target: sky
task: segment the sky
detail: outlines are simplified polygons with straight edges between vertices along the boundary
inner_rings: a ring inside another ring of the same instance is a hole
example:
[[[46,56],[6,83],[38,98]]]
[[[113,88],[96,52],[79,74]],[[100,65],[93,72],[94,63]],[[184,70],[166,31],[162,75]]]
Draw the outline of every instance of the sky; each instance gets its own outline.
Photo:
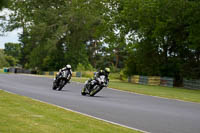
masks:
[[[15,31],[5,33],[4,36],[0,36],[0,49],[4,48],[4,44],[10,42],[14,43],[18,43],[19,41],[18,40],[19,38],[18,33],[21,33],[23,31],[20,29],[16,30],[13,30]],[[8,18],[9,20],[8,16],[11,11],[7,10],[9,9],[4,9],[4,10],[0,12],[0,16],[1,16],[5,15],[7,20]]]
[[[14,43],[18,43],[19,42],[18,39],[18,33],[22,32],[20,31],[22,30],[13,30],[15,31],[5,33],[5,35],[4,36],[0,36],[0,49],[4,48],[4,44],[10,42]]]

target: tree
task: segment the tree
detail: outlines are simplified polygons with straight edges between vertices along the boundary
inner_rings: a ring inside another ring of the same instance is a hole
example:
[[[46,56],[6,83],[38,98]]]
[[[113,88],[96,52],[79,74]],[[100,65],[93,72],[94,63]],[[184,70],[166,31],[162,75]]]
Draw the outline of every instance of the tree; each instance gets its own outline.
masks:
[[[9,56],[5,55],[5,59],[8,63],[10,67],[11,65],[13,67],[17,65],[18,60],[12,56]]]
[[[0,10],[2,10],[2,8],[7,6],[8,2],[8,0],[1,0],[0,3]]]
[[[17,59],[19,59],[20,55],[20,51],[21,47],[19,43],[5,43],[5,47],[4,51],[6,55],[11,56]]]
[[[199,34],[199,30],[198,29],[200,25],[199,21],[200,15],[200,1],[176,0],[161,0],[163,1],[155,0],[144,1],[136,0],[125,0],[118,2],[118,15],[115,17],[117,25],[130,33],[137,43],[133,42],[134,49],[132,49],[133,56],[128,59],[126,66],[135,66],[136,70],[131,72],[133,72],[145,75],[152,75],[169,76],[174,77],[177,81],[181,81],[183,77],[197,78],[200,76],[197,68],[199,68],[199,49],[200,43],[198,38]],[[132,61],[133,65],[129,65]],[[134,57],[134,59],[130,58]],[[196,72],[195,74],[194,69]]]
[[[1,16],[0,14],[0,35],[1,37],[3,34],[1,32],[4,32],[5,28],[5,24],[4,19],[5,21],[5,16]],[[7,7],[8,5],[8,1],[10,0],[0,0],[0,11],[4,9],[3,8]]]
[[[9,65],[5,58],[4,52],[1,48],[0,51],[0,68],[9,66]]]
[[[33,67],[31,68],[37,67],[42,70],[53,69],[57,69],[68,63],[72,64],[73,67],[75,67],[80,63],[85,65],[89,64],[86,46],[87,42],[93,40],[100,40],[103,35],[102,31],[106,30],[104,25],[105,21],[105,15],[101,15],[105,12],[105,7],[101,0],[88,1],[84,1],[80,0],[76,1],[60,0],[48,0],[48,2],[42,2],[38,0],[23,1],[11,0],[11,9],[16,12],[12,12],[11,17],[10,25],[8,28],[12,29],[21,27],[23,29],[23,33],[19,36],[22,44],[22,55],[21,62],[24,66]]]

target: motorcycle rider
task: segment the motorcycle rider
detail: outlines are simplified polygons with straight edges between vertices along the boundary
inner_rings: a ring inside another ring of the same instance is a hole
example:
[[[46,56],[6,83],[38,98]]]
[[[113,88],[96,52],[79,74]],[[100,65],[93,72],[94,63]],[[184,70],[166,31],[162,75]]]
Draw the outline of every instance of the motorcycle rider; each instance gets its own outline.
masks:
[[[99,71],[94,73],[94,78],[93,79],[89,79],[88,81],[89,85],[88,89],[94,88],[92,87],[95,86],[98,82],[98,80],[96,79],[100,78],[101,75],[104,75],[107,83],[109,82],[109,78],[108,77],[110,72],[110,68],[107,67],[103,70],[99,70]]]
[[[66,66],[61,69],[59,69],[59,71],[56,75],[55,81],[56,80],[57,82],[58,77],[61,75],[63,71],[68,71],[69,73],[68,77],[69,75],[68,79],[69,77],[68,83],[71,83],[69,82],[72,76],[72,74],[71,65],[67,64]]]

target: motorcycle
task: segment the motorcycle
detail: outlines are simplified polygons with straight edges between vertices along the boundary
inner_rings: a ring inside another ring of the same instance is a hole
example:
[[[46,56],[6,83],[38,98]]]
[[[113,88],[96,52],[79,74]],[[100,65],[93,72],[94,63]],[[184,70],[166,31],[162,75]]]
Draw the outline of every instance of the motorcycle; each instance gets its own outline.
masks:
[[[83,95],[90,94],[88,95],[93,96],[103,89],[103,88],[108,86],[108,82],[105,77],[104,75],[101,75],[96,81],[94,80],[92,81],[91,79],[85,82],[84,88],[82,89],[81,94]],[[95,81],[96,83],[95,82],[93,86],[93,83]]]
[[[58,91],[61,91],[64,86],[68,83],[71,77],[70,76],[69,72],[67,71],[62,71],[61,74],[56,78],[58,79],[54,78],[53,86],[52,89],[54,90],[58,89]]]

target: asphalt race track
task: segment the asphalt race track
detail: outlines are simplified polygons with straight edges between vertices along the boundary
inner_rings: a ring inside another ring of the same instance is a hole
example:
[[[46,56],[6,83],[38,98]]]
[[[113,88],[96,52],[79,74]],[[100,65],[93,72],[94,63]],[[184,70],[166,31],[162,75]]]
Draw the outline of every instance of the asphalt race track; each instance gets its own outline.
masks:
[[[150,96],[141,95],[114,90],[105,88],[94,97],[84,96],[80,95],[83,84],[73,82],[65,86],[62,91],[56,91],[52,90],[52,85],[53,79],[49,78],[31,76],[27,76],[18,74],[0,74],[0,89],[4,90],[25,96],[29,97],[60,106],[96,117],[117,123],[145,131],[153,133],[200,133],[200,104],[167,99],[158,98]]]

